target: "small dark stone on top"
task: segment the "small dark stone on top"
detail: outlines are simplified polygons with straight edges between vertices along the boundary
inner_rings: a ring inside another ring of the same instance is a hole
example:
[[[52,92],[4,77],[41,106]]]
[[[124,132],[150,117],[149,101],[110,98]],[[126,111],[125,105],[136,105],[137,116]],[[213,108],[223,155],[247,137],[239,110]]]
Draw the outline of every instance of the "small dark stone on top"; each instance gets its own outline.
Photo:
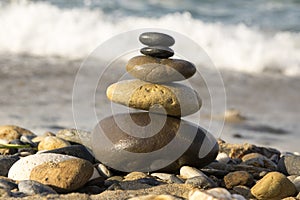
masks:
[[[142,54],[158,58],[168,58],[174,55],[174,51],[168,47],[160,46],[148,46],[150,47],[145,47],[140,50],[140,51]]]
[[[174,38],[169,35],[163,33],[155,32],[145,32],[140,35],[139,39],[142,44],[150,46],[158,46],[156,45],[165,46],[171,46],[175,44],[175,42]]]

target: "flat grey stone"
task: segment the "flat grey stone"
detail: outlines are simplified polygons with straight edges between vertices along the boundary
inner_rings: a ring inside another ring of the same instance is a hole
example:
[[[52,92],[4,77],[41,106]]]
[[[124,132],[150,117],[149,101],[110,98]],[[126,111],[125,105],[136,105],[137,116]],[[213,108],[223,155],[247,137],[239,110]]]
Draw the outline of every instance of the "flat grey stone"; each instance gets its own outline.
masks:
[[[151,46],[149,47],[145,47],[140,50],[141,53],[145,55],[154,57],[159,58],[168,58],[173,56],[174,55],[174,51],[168,47],[160,46]]]
[[[18,185],[19,191],[28,195],[40,194],[42,195],[53,194],[57,194],[55,190],[54,190],[50,187],[46,185],[44,185],[36,181],[30,180],[22,180],[24,181],[20,181]]]

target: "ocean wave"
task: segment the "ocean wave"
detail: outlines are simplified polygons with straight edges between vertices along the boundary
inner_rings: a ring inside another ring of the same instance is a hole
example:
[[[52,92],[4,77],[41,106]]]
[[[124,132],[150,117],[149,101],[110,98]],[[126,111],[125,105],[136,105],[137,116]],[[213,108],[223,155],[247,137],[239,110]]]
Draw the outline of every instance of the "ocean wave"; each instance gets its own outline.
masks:
[[[282,73],[286,75],[300,75],[300,33],[284,32],[275,32],[267,33],[255,27],[249,27],[243,24],[232,25],[228,25],[220,23],[208,23],[194,18],[188,13],[175,13],[156,18],[135,17],[131,16],[115,17],[106,14],[100,9],[75,8],[71,9],[62,9],[44,2],[29,2],[25,1],[24,3],[13,3],[5,5],[0,5],[0,26],[2,29],[0,33],[0,53],[24,54],[23,53],[40,56],[59,56],[73,59],[77,58],[81,59],[86,57],[100,44],[113,36],[126,31],[141,28],[160,28],[172,30],[187,36],[199,44],[207,53],[211,59],[218,68],[222,68],[253,73],[259,73],[265,71],[274,71]]]

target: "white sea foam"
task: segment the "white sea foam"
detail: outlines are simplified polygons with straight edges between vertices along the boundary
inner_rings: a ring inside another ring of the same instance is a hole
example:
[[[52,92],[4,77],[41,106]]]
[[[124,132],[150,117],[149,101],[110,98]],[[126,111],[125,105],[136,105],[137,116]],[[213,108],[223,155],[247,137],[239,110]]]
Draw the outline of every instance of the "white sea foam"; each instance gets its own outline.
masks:
[[[226,25],[219,23],[207,23],[194,18],[188,13],[179,13],[169,14],[159,18],[152,18],[134,17],[130,16],[119,18],[114,18],[106,15],[99,9],[91,10],[82,8],[68,9],[62,9],[46,3],[41,2],[37,3],[29,3],[25,1],[25,3],[13,3],[5,6],[0,4],[0,53],[24,53],[41,56],[58,56],[72,58],[83,58],[91,52],[100,44],[111,37],[119,33],[139,28],[161,28],[173,30],[189,37],[200,45],[207,53],[214,63],[219,68],[226,68],[241,71],[257,73],[267,70],[279,71],[287,75],[300,75],[300,33],[284,32],[266,33],[256,28],[246,26],[242,24],[234,25]]]

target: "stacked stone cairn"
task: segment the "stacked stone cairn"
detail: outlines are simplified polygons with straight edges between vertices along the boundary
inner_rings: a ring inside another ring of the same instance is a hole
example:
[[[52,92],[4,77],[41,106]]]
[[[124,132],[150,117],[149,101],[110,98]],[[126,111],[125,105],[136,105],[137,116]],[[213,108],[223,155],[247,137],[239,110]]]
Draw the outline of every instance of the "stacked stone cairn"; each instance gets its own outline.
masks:
[[[171,156],[171,152],[167,155],[161,154],[157,161],[174,159],[174,162],[168,164],[162,171],[174,171],[179,169],[183,165],[188,165],[198,167],[202,167],[208,164],[214,160],[218,153],[218,145],[214,137],[210,137],[206,130],[180,118],[198,112],[202,104],[201,99],[195,90],[182,84],[173,82],[186,80],[194,75],[196,71],[195,65],[188,61],[179,59],[171,59],[170,57],[174,55],[174,51],[169,47],[175,44],[174,38],[166,34],[155,32],[147,32],[140,35],[139,39],[141,43],[148,46],[139,50],[143,54],[130,59],[127,64],[126,69],[128,73],[138,79],[124,80],[110,85],[107,89],[107,95],[108,99],[115,103],[124,105],[131,108],[148,111],[146,112],[140,112],[120,114],[110,117],[104,119],[99,123],[104,133],[116,146],[117,151],[111,151],[103,152],[106,150],[100,147],[94,153],[108,156],[104,159],[109,163],[119,164],[115,162],[126,163],[139,167],[145,171],[153,171],[157,170],[154,166],[156,161],[151,160],[140,163],[134,159],[131,161],[128,157],[119,155],[120,149],[126,151],[137,153],[150,153],[162,149],[170,143],[176,138],[177,145],[171,148],[173,152],[179,152]],[[165,122],[160,130],[156,130],[157,134],[147,138],[141,137],[147,135],[147,131],[154,131],[155,128],[150,129],[146,127],[150,123],[155,127],[159,125],[165,118]],[[199,156],[200,146],[206,146],[206,151],[203,156]],[[125,128],[118,127],[123,120]],[[134,123],[127,122],[129,117]],[[142,129],[134,127],[137,125],[143,127]],[[134,133],[136,137],[132,136]]]

